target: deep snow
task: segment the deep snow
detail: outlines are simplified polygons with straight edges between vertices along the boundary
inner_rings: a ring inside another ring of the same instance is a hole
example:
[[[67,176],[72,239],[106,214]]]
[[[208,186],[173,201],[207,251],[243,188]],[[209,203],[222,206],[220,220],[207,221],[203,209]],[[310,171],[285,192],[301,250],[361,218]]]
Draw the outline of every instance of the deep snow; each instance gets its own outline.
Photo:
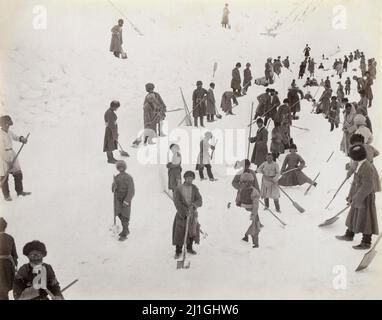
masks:
[[[112,1],[144,34],[139,36],[126,22],[123,33],[128,60],[117,60],[108,51],[111,27],[121,15],[106,1],[9,1],[0,2],[0,22],[1,114],[11,114],[14,120],[14,131],[20,134],[32,133],[20,157],[26,190],[34,192],[32,196],[1,204],[2,214],[8,221],[8,232],[14,236],[20,256],[23,244],[33,239],[44,241],[48,249],[47,262],[52,264],[62,286],[77,278],[81,280],[64,294],[67,299],[242,299],[295,298],[318,299],[380,298],[381,254],[377,255],[369,269],[359,273],[354,272],[364,253],[352,249],[350,244],[336,241],[333,236],[344,232],[344,214],[337,223],[326,229],[319,229],[317,225],[343,208],[349,183],[343,188],[329,210],[323,209],[345,176],[346,157],[339,151],[342,131],[329,132],[329,123],[319,115],[310,114],[311,104],[304,100],[297,126],[309,128],[309,132],[293,128],[292,135],[308,166],[304,172],[312,178],[319,172],[318,187],[304,197],[305,186],[288,188],[288,193],[307,211],[300,215],[285,197],[281,197],[282,219],[288,224],[284,230],[268,212],[260,210],[260,218],[265,226],[260,235],[260,250],[239,242],[249,223],[247,212],[234,206],[227,210],[227,201],[234,203],[236,192],[231,186],[233,160],[214,165],[213,169],[219,181],[213,183],[196,181],[205,202],[198,215],[203,228],[209,235],[197,248],[198,255],[191,258],[191,269],[177,271],[170,239],[175,208],[163,191],[166,169],[164,164],[144,165],[136,160],[141,151],[129,147],[142,125],[142,106],[145,94],[144,83],[153,82],[169,108],[183,107],[179,87],[183,88],[189,107],[195,82],[202,79],[206,88],[211,80],[213,63],[218,61],[215,96],[219,108],[221,94],[229,89],[232,68],[236,62],[251,63],[254,77],[262,77],[265,58],[290,55],[292,73],[284,69],[274,85],[283,99],[303,57],[302,49],[308,42],[317,63],[323,53],[330,55],[341,49],[325,66],[330,67],[334,58],[359,48],[368,57],[379,57],[380,6],[377,1],[342,1],[348,10],[348,29],[333,30],[331,20],[334,1],[266,1],[236,1],[230,4],[232,30],[221,30],[220,23],[223,4],[219,1],[162,1],[157,3],[146,1]],[[126,242],[118,243],[109,230],[112,220],[112,197],[111,188],[114,166],[106,164],[102,148],[104,129],[103,114],[112,99],[120,99],[122,107],[117,111],[121,143],[130,154],[127,171],[135,178],[136,194],[132,205],[131,234]],[[244,129],[248,123],[251,103],[265,88],[252,85],[246,97],[240,98],[233,117],[226,117],[207,126],[213,129]],[[380,149],[380,67],[374,87],[375,101],[370,111],[374,132],[374,146]],[[48,16],[47,30],[32,29],[33,7],[36,3],[46,5]],[[343,265],[347,271],[347,290],[333,289],[333,267]],[[185,114],[177,112],[167,114],[170,130],[175,128]],[[275,38],[259,35],[278,22],[282,23]],[[196,155],[183,165],[183,170],[194,169]],[[219,139],[216,157],[228,146]],[[163,154],[167,153],[168,141],[165,137],[160,144]],[[201,133],[182,126],[187,133],[200,137]],[[359,99],[353,82],[351,101]],[[246,152],[246,133],[239,146]],[[332,151],[336,151],[329,163],[325,162]],[[381,204],[380,194],[376,194],[379,208]],[[377,169],[381,169],[381,160],[377,159]],[[186,146],[182,146],[183,154],[187,154]],[[359,66],[355,62],[349,70]],[[296,80],[300,88],[304,82]],[[27,262],[22,256],[19,263]]]

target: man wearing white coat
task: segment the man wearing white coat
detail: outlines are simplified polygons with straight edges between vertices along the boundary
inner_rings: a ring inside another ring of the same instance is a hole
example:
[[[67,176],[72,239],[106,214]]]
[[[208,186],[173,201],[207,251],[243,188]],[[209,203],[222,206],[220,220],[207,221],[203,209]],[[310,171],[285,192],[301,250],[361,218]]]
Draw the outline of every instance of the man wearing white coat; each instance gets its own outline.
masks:
[[[215,146],[210,144],[209,141],[213,137],[212,132],[208,131],[204,134],[204,138],[200,141],[200,151],[198,156],[196,168],[199,172],[200,181],[201,180],[205,180],[203,170],[204,172],[204,166],[207,170],[207,174],[209,178],[210,181],[215,181],[218,179],[215,179],[211,170],[211,164],[210,160],[209,149],[214,150]]]
[[[8,128],[13,125],[11,117],[7,115],[0,117],[0,144],[1,162],[0,170],[1,182],[1,186],[4,197],[6,201],[11,201],[9,186],[8,181],[8,177],[10,173],[14,176],[15,185],[15,189],[18,196],[23,196],[30,195],[30,192],[24,192],[22,183],[23,177],[22,173],[18,159],[15,159],[16,153],[13,149],[13,145],[12,140],[17,141],[26,144],[28,140],[24,137],[15,134]]]

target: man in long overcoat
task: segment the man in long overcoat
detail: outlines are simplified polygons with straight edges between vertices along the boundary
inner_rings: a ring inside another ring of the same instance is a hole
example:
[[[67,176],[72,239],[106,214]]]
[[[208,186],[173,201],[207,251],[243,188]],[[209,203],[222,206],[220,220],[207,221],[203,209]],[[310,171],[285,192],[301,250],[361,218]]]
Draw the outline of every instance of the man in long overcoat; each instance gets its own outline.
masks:
[[[193,100],[193,106],[192,113],[194,120],[194,126],[198,128],[198,118],[200,118],[200,125],[204,128],[204,124],[203,120],[206,113],[207,104],[206,103],[208,91],[202,87],[203,85],[202,81],[198,80],[196,84],[197,88],[193,91],[192,102]]]
[[[257,133],[255,137],[250,137],[249,140],[250,143],[255,143],[251,159],[251,162],[258,166],[260,166],[266,159],[268,152],[267,141],[268,143],[268,132],[264,125],[263,119],[259,118],[256,121],[258,128]]]
[[[112,35],[110,47],[110,51],[113,52],[114,56],[118,58],[119,58],[123,50],[122,49],[122,42],[123,44],[122,35],[122,27],[124,22],[123,19],[119,19],[118,22],[118,24],[116,25],[111,29]]]
[[[106,152],[107,156],[108,163],[116,163],[117,161],[112,154],[114,150],[118,149],[118,133],[117,116],[115,112],[120,106],[120,102],[115,100],[110,103],[110,108],[104,113],[105,128],[103,152]]]
[[[232,71],[232,73],[231,88],[232,88],[234,93],[238,96],[241,96],[241,78],[239,68],[241,67],[241,63],[237,63],[235,67]]]

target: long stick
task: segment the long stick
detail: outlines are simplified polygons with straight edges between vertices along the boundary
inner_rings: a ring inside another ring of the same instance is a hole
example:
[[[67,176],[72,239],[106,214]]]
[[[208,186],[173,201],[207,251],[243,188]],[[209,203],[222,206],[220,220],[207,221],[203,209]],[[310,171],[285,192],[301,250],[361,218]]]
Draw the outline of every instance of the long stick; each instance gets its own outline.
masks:
[[[133,28],[139,35],[143,36],[143,35],[137,27],[129,20],[119,8],[117,8],[111,0],[108,0],[109,3],[124,17]]]
[[[334,154],[334,150],[329,157],[326,162],[330,162],[329,161],[333,155]],[[346,140],[346,139],[345,138],[345,140]]]
[[[250,125],[248,126],[250,127],[249,131],[248,142],[247,141],[248,145],[247,152],[247,158],[245,159],[249,159],[250,145],[249,138],[251,137],[252,127],[253,110],[254,108],[254,102],[252,102],[251,109]]]
[[[345,183],[349,177],[346,177],[339,187],[338,188],[334,195],[330,201],[325,208],[326,209],[327,209],[337,195],[340,190]]]
[[[305,212],[304,208],[303,208],[288,195],[280,186],[278,186],[279,188],[287,197],[292,203],[295,208],[301,213]]]
[[[281,179],[281,175],[282,176],[293,171],[298,170],[300,169],[301,171],[304,167],[305,168],[307,167],[305,166],[301,168],[299,167],[294,168],[286,171],[281,174],[280,177]]]
[[[61,293],[68,289],[77,282],[80,280],[78,279],[76,279],[62,289],[61,292]]]
[[[313,183],[309,185],[305,192],[304,191],[304,195],[306,195],[314,184],[318,177],[319,177],[320,173],[320,171],[313,180]]]
[[[218,66],[218,63],[216,62],[214,63],[213,72],[213,77],[212,77],[213,79]]]
[[[182,120],[178,125],[179,127],[186,119],[186,118],[190,116],[194,111],[195,110],[198,108],[199,108],[200,104],[206,100],[207,96],[206,96],[204,97],[203,97],[201,101],[192,108],[191,112],[188,113]]]
[[[11,171],[16,160],[19,155],[25,144],[26,143],[22,143],[22,144],[17,153],[13,159],[8,169],[5,174],[3,179],[2,179],[0,184],[2,188],[4,182],[5,182],[8,177],[10,171]],[[30,134],[30,133],[28,133],[26,137],[27,140]]]
[[[214,154],[215,148],[217,144],[218,140],[217,139],[214,145],[214,148],[211,153],[211,161],[212,159]]]
[[[269,207],[267,210],[281,223],[284,228],[286,225],[286,223],[284,222],[275,214],[273,212]],[[264,206],[266,205],[259,199],[259,202]]]
[[[301,130],[307,131],[310,131],[310,129],[300,127],[292,125],[290,126]]]

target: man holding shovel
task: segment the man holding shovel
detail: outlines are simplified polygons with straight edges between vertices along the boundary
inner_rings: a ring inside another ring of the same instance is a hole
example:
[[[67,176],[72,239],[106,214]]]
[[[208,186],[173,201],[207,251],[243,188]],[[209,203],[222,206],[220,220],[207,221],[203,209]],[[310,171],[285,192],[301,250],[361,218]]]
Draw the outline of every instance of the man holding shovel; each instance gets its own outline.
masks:
[[[127,239],[127,235],[129,234],[129,225],[131,210],[131,205],[132,199],[135,194],[135,190],[133,178],[125,172],[127,167],[125,161],[121,160],[116,162],[116,169],[120,172],[114,177],[114,181],[112,185],[112,190],[114,194],[114,215],[120,219],[122,226],[123,230],[119,235],[119,241],[123,241]]]
[[[115,100],[110,103],[110,108],[104,113],[105,129],[103,151],[107,153],[107,162],[113,164],[117,162],[113,155],[113,151],[118,149],[118,130],[116,110],[120,107],[120,102]]]
[[[194,242],[198,244],[200,239],[200,225],[198,222],[198,215],[197,208],[202,207],[202,198],[197,187],[192,183],[195,178],[195,174],[191,170],[184,173],[184,183],[180,185],[175,189],[173,198],[174,204],[177,210],[173,225],[172,242],[176,248],[175,259],[180,258],[182,253],[182,247],[186,245],[187,253],[195,255],[197,253],[193,249],[193,244]]]
[[[28,140],[25,137],[14,134],[9,128],[13,125],[13,121],[9,115],[4,116],[0,117],[0,150],[2,163],[0,167],[1,186],[5,201],[11,201],[9,186],[8,181],[8,177],[10,173],[13,175],[15,183],[15,189],[18,196],[26,196],[32,194],[29,192],[25,192],[23,189],[23,176],[20,165],[18,161],[16,153],[13,149],[12,140],[20,142],[26,144]]]

